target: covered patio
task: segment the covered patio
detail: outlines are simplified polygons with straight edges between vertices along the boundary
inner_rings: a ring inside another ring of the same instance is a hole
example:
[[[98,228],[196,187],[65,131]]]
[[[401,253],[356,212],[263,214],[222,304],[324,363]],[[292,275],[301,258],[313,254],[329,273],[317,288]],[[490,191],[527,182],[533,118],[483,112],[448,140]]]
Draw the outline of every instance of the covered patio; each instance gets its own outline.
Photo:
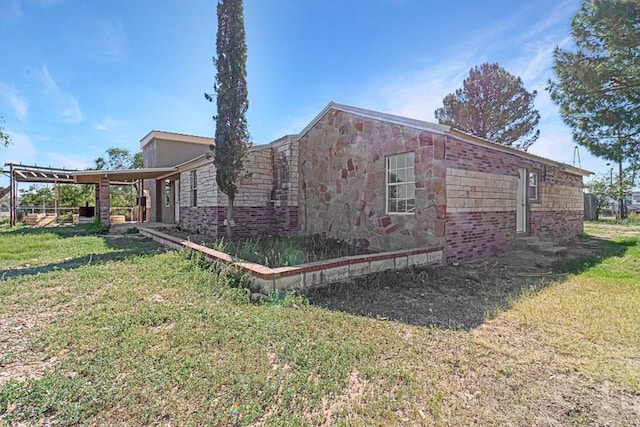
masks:
[[[110,185],[136,185],[146,179],[157,179],[177,173],[176,167],[155,168],[120,170],[87,170],[81,171],[62,168],[43,167],[34,165],[25,165],[6,162],[5,167],[10,168],[2,172],[10,177],[10,225],[15,227],[18,216],[18,194],[17,187],[19,183],[74,184],[91,184],[95,186],[95,204],[96,214],[104,226],[110,226]],[[142,185],[139,185],[138,204],[137,208],[142,212],[145,206],[142,191]],[[144,219],[139,214],[138,218]]]

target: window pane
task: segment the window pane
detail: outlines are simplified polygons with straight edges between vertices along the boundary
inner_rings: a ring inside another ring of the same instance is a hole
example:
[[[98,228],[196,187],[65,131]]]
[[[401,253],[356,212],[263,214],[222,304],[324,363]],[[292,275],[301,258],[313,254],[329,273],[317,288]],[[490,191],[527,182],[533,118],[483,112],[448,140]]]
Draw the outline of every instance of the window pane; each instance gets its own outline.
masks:
[[[408,185],[407,188],[407,193],[406,197],[410,199],[415,199],[415,185]]]
[[[415,176],[413,167],[409,168],[408,168],[404,171],[406,172],[405,177],[407,182],[414,182],[415,180]]]
[[[397,189],[398,187],[394,185],[395,186],[389,186],[389,190],[388,197],[391,199],[396,199],[398,196],[398,191]]]
[[[387,157],[387,212],[394,213],[411,213],[415,212],[415,154],[411,152],[410,152]]]
[[[402,199],[406,199],[407,197],[407,185],[405,184],[403,184],[398,186],[398,198]]]
[[[397,168],[396,157],[397,156],[392,156],[388,157],[388,169],[390,170],[394,170]]]
[[[415,153],[413,152],[409,152],[405,154],[406,158],[406,166],[409,167],[413,168],[415,164]]]

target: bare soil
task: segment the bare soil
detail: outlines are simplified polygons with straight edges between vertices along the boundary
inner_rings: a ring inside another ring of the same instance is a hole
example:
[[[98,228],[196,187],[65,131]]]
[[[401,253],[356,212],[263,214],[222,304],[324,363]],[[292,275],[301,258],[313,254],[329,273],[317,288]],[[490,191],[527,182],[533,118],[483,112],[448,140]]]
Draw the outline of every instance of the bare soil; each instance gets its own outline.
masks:
[[[517,249],[508,253],[476,261],[437,267],[431,267],[384,273],[308,291],[307,296],[313,304],[329,309],[359,315],[392,320],[419,326],[435,326],[447,328],[470,329],[481,325],[489,314],[498,309],[507,307],[510,301],[527,291],[539,288],[560,279],[571,271],[571,263],[584,258],[604,256],[606,241],[595,237],[574,238],[562,245],[568,248],[565,253],[555,255],[526,249]]]

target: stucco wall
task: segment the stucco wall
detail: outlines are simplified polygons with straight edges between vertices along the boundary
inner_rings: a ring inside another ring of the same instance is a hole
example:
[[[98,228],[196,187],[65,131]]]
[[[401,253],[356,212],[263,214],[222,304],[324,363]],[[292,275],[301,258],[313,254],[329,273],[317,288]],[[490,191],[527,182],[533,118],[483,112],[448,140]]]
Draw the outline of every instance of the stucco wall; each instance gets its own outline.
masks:
[[[143,166],[146,168],[154,168],[175,166],[193,159],[209,151],[209,142],[213,142],[213,139],[199,138],[193,138],[201,141],[197,142],[175,141],[160,139],[154,139],[143,147]],[[155,183],[155,180],[144,180],[144,189],[148,191],[147,210],[148,221],[168,221],[174,216],[169,212],[175,208],[173,207],[168,208],[166,218],[162,215],[164,203],[164,199],[163,184],[159,186]]]
[[[331,110],[299,140],[300,176],[299,215],[302,234],[324,233],[330,237],[350,240],[355,239],[373,248],[386,250],[393,249],[441,246],[444,242],[445,188],[443,150],[444,138],[440,135],[397,125],[336,110]],[[415,152],[416,200],[416,213],[407,215],[385,213],[385,157],[406,152]]]

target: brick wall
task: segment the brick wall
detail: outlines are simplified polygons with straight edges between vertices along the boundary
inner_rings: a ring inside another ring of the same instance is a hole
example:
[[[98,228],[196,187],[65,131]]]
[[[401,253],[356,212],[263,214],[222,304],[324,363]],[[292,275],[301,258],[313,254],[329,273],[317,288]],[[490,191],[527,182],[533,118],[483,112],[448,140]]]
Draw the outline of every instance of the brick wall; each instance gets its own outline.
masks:
[[[283,235],[295,235],[298,225],[298,206],[279,207],[265,206],[236,206],[234,213],[236,225],[234,232],[239,235],[249,235],[264,232],[271,232]],[[198,233],[213,235],[223,235],[227,232],[224,222],[227,217],[227,206],[217,206],[213,207],[180,207],[180,224],[183,229]]]
[[[538,174],[538,200],[527,200],[527,224],[530,235],[561,240],[577,235],[582,229],[583,208],[582,177],[565,172],[558,167],[509,153],[448,137],[446,144],[447,178],[446,183],[447,197],[446,258],[448,262],[488,256],[510,250],[515,246],[518,169],[523,168]]]
[[[325,233],[329,237],[352,240],[357,239],[373,248],[385,250],[442,246],[444,239],[445,190],[444,137],[433,132],[412,128],[336,110],[330,110],[299,140],[300,174],[299,216],[301,234]],[[416,203],[416,214],[387,214],[385,205],[386,195],[386,156],[398,154],[415,151]]]
[[[515,245],[516,218],[514,212],[494,211],[460,212],[447,214],[447,238],[445,250],[447,262],[482,258],[513,249]]]
[[[99,211],[98,214],[100,219],[103,226],[108,227],[110,224],[110,183],[109,179],[105,178],[100,178],[99,184],[96,186],[97,192],[98,207]]]
[[[542,170],[538,172],[541,177],[540,200],[530,203],[530,234],[546,239],[561,240],[574,236],[583,231],[584,205],[584,198],[582,190],[582,178],[565,173],[556,168],[547,168],[546,173]]]
[[[249,154],[247,175],[239,179],[234,209],[235,231],[239,236],[262,232],[275,232],[287,235],[296,234],[298,229],[297,184],[297,145],[289,142],[275,147],[253,147]],[[191,206],[191,171],[181,172],[180,213],[180,224],[184,229],[214,235],[226,233],[224,222],[227,218],[227,196],[218,189],[216,182],[215,168],[212,162],[196,169],[198,197],[197,207]],[[272,200],[277,195],[280,199]]]

